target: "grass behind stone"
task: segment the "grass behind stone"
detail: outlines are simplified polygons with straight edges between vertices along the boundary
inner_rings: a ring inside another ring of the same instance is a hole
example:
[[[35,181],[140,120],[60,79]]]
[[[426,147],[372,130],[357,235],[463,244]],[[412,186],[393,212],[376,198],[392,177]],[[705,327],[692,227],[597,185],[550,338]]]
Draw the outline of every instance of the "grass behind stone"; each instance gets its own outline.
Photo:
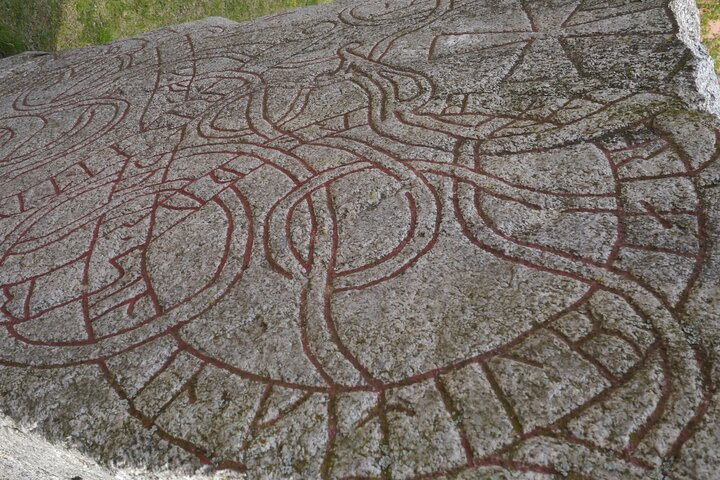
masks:
[[[63,8],[64,0],[0,0],[0,57],[14,54],[27,50],[42,50],[51,51],[57,49],[57,34],[61,27],[63,19]]]
[[[720,1],[716,0],[698,0],[698,5],[701,11],[701,17],[702,33],[703,39],[711,55],[715,61],[716,72],[720,73]]]
[[[0,57],[14,54],[27,50],[37,50],[52,51],[105,43],[113,40],[132,36],[167,25],[190,21],[212,16],[222,16],[238,22],[290,8],[313,5],[329,0],[0,0]]]

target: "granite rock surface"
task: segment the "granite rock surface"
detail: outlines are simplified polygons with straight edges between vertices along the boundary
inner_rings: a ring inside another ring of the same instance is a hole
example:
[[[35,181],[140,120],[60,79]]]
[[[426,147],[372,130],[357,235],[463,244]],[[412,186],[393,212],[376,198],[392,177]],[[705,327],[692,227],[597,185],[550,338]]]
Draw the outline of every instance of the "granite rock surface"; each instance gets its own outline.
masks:
[[[490,479],[716,479],[720,468],[720,403],[715,389],[720,376],[720,129],[717,79],[697,37],[697,11],[691,0],[348,0],[238,24],[215,17],[104,45],[54,54],[32,53],[0,60],[0,413],[0,478],[181,478],[451,480]]]

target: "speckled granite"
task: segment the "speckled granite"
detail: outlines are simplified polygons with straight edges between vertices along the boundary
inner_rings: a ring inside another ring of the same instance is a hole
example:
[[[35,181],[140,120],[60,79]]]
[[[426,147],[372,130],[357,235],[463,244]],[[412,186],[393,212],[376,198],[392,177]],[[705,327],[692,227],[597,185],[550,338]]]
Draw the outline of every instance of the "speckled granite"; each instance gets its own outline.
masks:
[[[716,479],[720,463],[720,403],[716,394],[720,329],[720,128],[717,80],[697,38],[697,11],[690,0],[395,0],[334,3],[239,24],[216,18],[172,27],[108,45],[49,55],[33,53],[0,61],[0,411],[11,420],[0,426],[0,478],[161,478],[334,479]]]

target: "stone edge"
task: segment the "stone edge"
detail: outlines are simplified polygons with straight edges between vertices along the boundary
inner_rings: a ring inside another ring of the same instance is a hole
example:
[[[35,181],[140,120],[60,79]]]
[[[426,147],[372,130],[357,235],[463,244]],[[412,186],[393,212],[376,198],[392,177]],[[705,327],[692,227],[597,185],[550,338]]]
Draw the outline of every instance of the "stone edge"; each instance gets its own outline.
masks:
[[[713,61],[706,48],[701,41],[700,14],[695,0],[669,0],[669,7],[675,17],[678,27],[678,37],[686,46],[693,56],[694,66],[693,73],[697,92],[680,92],[690,108],[710,113],[720,118],[720,86],[714,67]]]

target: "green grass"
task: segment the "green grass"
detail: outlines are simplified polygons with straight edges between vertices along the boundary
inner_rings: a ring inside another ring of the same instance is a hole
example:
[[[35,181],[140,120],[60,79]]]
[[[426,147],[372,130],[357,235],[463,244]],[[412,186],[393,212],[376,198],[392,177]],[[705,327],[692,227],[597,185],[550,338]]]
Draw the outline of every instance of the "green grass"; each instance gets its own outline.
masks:
[[[290,8],[322,3],[329,0],[0,0],[0,57],[14,54],[27,50],[37,50],[52,51],[105,43],[115,39],[128,37],[168,25],[214,16],[222,16],[238,22]]]
[[[716,71],[720,76],[720,32],[718,32],[720,24],[720,2],[717,0],[698,0],[698,5],[701,10],[702,28],[702,33],[704,41],[711,55],[715,61],[715,67]]]
[[[60,29],[62,20],[62,9],[64,0],[0,0],[0,57],[17,53],[27,50],[57,50],[57,34]]]

